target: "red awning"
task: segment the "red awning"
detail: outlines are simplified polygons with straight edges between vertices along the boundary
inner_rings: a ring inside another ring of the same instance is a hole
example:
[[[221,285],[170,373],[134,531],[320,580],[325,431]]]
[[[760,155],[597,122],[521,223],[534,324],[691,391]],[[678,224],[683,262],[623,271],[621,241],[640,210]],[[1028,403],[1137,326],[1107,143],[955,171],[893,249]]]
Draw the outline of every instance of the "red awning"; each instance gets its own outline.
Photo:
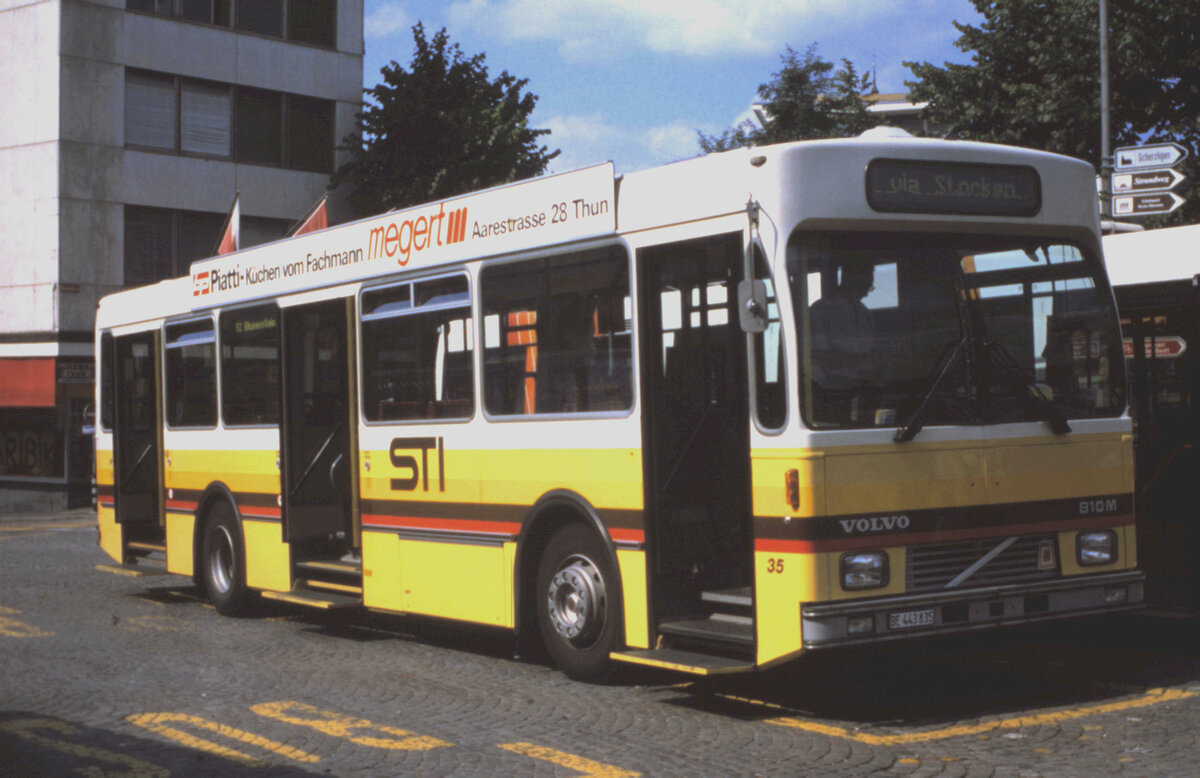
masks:
[[[0,358],[0,407],[55,407],[56,361],[54,357],[46,358]]]

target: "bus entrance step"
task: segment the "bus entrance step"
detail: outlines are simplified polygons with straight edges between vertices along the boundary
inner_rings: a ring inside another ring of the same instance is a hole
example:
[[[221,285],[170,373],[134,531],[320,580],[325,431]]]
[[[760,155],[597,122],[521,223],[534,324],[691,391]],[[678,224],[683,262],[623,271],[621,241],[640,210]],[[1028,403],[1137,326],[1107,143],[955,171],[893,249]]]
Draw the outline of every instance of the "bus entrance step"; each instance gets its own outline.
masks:
[[[296,569],[315,574],[327,574],[351,576],[361,576],[362,570],[361,560],[319,560],[299,561],[295,562]]]
[[[749,660],[724,657],[671,648],[662,648],[650,650],[630,650],[611,653],[610,658],[619,661],[666,669],[698,675],[713,675],[748,671],[754,669],[754,662]]]
[[[299,590],[286,592],[270,591],[261,592],[262,598],[276,600],[325,610],[358,607],[362,604],[361,598],[330,593]]]
[[[731,611],[744,610],[748,612],[753,608],[752,589],[748,586],[741,587],[721,590],[710,590],[702,592],[701,597],[702,601],[716,605],[723,606]]]
[[[145,577],[167,575],[168,571],[163,567],[159,567],[135,564],[126,564],[122,565],[108,564],[99,564],[95,565],[95,570],[131,577]]]
[[[658,627],[663,634],[677,637],[738,646],[752,646],[754,642],[754,626],[752,618],[718,613],[708,618],[668,622],[663,623]]]
[[[126,545],[129,550],[137,552],[147,553],[161,553],[165,554],[167,549],[165,543],[158,543],[134,541],[129,541]]]

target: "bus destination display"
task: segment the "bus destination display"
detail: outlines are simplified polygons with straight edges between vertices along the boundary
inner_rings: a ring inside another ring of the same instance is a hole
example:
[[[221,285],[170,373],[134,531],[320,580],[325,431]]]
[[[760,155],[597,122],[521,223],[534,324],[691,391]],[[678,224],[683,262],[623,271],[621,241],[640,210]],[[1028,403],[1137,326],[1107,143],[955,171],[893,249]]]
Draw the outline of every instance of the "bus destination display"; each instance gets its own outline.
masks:
[[[975,164],[892,159],[875,159],[867,166],[866,191],[868,202],[873,209],[880,212],[1007,216],[1033,216],[1039,212],[1041,205],[1040,180],[1035,168],[1022,166]]]

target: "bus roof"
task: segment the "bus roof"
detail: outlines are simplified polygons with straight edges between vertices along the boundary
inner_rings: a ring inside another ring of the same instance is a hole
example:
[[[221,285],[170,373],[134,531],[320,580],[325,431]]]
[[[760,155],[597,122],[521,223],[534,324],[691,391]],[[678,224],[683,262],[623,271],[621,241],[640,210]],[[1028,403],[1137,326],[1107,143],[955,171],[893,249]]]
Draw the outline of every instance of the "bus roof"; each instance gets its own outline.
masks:
[[[1005,170],[1036,170],[1030,190],[1036,189],[1037,210],[1021,223],[1040,228],[1098,230],[1091,166],[1068,157],[992,144],[917,138],[894,129],[878,128],[857,138],[798,142],[717,153],[616,178],[612,163],[525,181],[384,214],[193,263],[184,284],[158,285],[127,306],[133,292],[119,292],[120,306],[109,306],[108,327],[117,317],[114,311],[166,311],[170,315],[381,277],[401,272],[739,213],[753,200],[765,206],[785,202],[788,208],[768,215],[782,226],[801,218],[832,225],[898,220],[980,230],[992,222],[1014,230],[1012,217],[987,211],[920,212],[912,210],[868,207],[863,177],[874,160],[886,160],[914,170],[924,163],[958,167],[966,173],[983,169],[995,179]],[[954,184],[971,186],[968,174]]]
[[[1103,248],[1112,286],[1120,286],[1192,279],[1200,278],[1200,224],[1109,235],[1103,238]]]

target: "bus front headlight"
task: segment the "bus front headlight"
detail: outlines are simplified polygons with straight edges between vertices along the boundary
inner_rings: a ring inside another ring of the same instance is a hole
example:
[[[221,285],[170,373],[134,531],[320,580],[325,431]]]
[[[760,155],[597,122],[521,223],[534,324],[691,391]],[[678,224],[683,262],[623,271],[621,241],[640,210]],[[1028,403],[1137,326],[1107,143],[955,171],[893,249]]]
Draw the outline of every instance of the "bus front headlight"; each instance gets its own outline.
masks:
[[[1076,539],[1077,561],[1082,566],[1093,566],[1111,564],[1117,560],[1117,542],[1116,533],[1111,530],[1094,532],[1082,532],[1078,534]]]
[[[888,582],[888,557],[884,551],[863,551],[843,554],[840,561],[841,583],[844,590],[850,591],[871,589],[885,587]]]

